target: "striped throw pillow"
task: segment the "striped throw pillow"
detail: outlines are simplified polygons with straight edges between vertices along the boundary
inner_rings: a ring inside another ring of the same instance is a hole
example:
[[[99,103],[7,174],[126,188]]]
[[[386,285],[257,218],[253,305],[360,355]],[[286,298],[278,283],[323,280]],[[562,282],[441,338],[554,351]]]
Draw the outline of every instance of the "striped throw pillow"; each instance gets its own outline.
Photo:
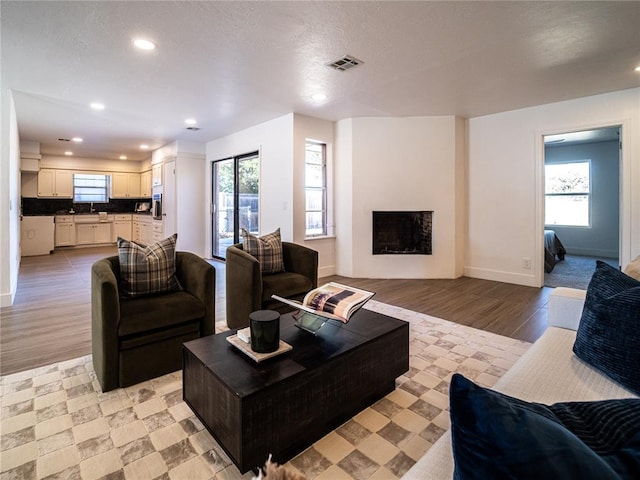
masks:
[[[259,237],[251,234],[242,228],[243,244],[243,250],[256,258],[259,262],[262,274],[271,274],[285,271],[283,257],[282,244],[280,234],[280,228],[269,234]]]
[[[122,296],[132,297],[153,294],[183,290],[175,274],[176,270],[176,248],[177,233],[169,237],[146,247],[119,237],[117,241],[118,254],[120,266],[120,291]]]

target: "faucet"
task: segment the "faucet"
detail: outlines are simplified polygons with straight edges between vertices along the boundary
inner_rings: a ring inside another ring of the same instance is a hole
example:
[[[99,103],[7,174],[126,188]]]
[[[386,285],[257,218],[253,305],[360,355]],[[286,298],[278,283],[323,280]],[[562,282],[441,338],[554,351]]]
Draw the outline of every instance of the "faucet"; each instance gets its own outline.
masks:
[[[90,213],[93,213],[94,211],[93,202],[90,202]]]

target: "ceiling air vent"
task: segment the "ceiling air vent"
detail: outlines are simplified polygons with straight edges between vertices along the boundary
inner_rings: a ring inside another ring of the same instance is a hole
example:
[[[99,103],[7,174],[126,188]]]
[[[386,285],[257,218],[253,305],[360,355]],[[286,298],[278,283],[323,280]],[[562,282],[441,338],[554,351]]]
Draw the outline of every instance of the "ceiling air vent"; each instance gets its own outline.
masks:
[[[195,131],[199,131],[200,129],[199,127],[191,126],[187,127],[186,126],[186,130]]]
[[[346,55],[326,65],[340,71],[345,71],[364,63],[360,60],[350,55]]]

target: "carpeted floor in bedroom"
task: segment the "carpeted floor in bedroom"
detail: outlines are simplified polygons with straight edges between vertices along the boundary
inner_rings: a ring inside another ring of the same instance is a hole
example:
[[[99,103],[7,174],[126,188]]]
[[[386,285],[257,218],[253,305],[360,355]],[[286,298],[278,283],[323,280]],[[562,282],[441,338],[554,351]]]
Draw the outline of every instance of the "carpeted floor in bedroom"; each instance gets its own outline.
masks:
[[[618,259],[593,257],[589,256],[572,255],[566,254],[564,260],[557,262],[551,273],[544,273],[544,287],[568,287],[582,289],[586,290],[595,269],[597,260],[601,260],[617,268],[619,267]]]

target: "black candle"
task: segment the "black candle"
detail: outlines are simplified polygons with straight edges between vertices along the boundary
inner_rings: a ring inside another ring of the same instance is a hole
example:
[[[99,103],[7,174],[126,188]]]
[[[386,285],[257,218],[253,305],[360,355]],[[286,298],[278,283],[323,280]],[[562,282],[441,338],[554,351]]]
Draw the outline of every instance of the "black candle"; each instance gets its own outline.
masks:
[[[280,314],[272,310],[261,310],[252,312],[249,316],[250,321],[251,343],[252,350],[259,353],[268,353],[276,351],[279,347],[279,326]]]

